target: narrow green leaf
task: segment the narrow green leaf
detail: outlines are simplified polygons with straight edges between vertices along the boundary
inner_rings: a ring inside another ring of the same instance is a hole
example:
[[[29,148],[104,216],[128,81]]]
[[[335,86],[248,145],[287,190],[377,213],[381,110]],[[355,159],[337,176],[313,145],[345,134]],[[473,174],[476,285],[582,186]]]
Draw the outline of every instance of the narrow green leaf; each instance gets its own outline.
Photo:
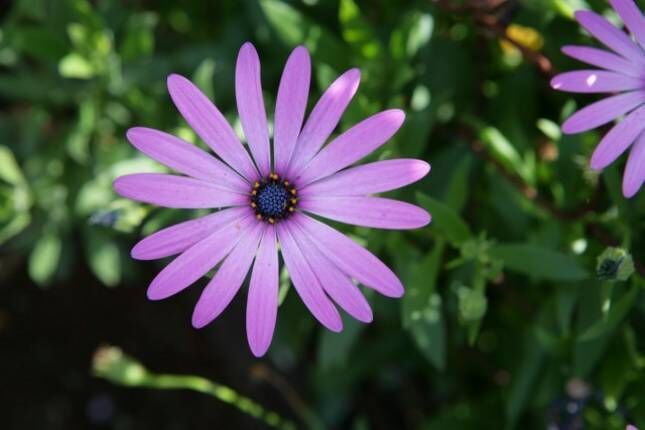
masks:
[[[639,287],[632,287],[626,294],[613,304],[606,317],[597,321],[593,324],[578,337],[578,341],[582,342],[591,340],[599,337],[615,329],[618,325],[626,316],[635,303],[639,292]]]
[[[29,274],[32,280],[41,285],[46,285],[51,279],[57,270],[61,254],[62,244],[60,237],[52,233],[46,233],[40,237],[32,251],[29,258],[29,264],[28,268]]]
[[[105,285],[111,287],[115,286],[121,281],[121,269],[120,252],[118,247],[111,239],[111,237],[97,229],[87,229],[87,241],[86,245],[88,262],[91,269],[95,276]]]
[[[402,309],[403,325],[408,329],[417,345],[429,361],[439,369],[445,369],[446,344],[445,339],[445,325],[442,310],[442,301],[440,295],[436,293],[436,282],[445,245],[441,239],[422,261],[412,267],[412,279],[407,283],[407,291],[402,300]]]
[[[471,235],[469,227],[453,209],[447,205],[431,197],[421,193],[417,193],[417,201],[422,207],[429,211],[432,217],[431,228],[439,235],[444,235],[453,245],[458,245],[469,239]]]
[[[23,184],[25,180],[21,170],[11,150],[6,145],[0,145],[0,178],[10,184],[15,185]]]
[[[556,281],[578,281],[588,278],[588,273],[578,264],[576,259],[571,256],[552,250],[528,243],[522,243],[520,244],[501,244],[493,246],[490,251],[491,255],[504,261],[505,267],[513,271],[531,276],[537,279],[551,280]]]

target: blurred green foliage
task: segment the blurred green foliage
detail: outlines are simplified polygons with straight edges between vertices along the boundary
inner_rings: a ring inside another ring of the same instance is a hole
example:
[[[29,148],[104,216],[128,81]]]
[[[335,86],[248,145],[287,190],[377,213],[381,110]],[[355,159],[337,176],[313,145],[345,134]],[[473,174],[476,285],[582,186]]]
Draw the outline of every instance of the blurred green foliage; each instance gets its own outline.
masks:
[[[588,170],[588,160],[603,131],[563,137],[557,125],[575,109],[594,99],[553,93],[548,86],[549,73],[578,66],[558,53],[561,44],[592,43],[571,18],[574,10],[591,7],[615,20],[604,0],[446,1],[260,0],[209,2],[48,0],[14,0],[3,17],[0,35],[0,235],[2,271],[25,269],[36,284],[46,286],[73,278],[82,261],[106,287],[136,282],[145,301],[143,271],[127,255],[136,238],[198,213],[154,208],[120,199],[111,191],[111,180],[124,173],[165,170],[133,150],[123,136],[128,126],[143,125],[169,131],[202,146],[172,106],[165,88],[165,77],[172,72],[186,74],[205,90],[240,132],[233,95],[234,63],[239,45],[251,39],[260,52],[267,110],[271,113],[281,69],[290,49],[301,43],[310,48],[314,65],[311,103],[338,74],[353,66],[362,70],[362,84],[341,125],[341,130],[384,108],[401,107],[408,113],[405,125],[393,140],[369,158],[419,157],[432,163],[432,173],[420,183],[392,195],[424,206],[434,215],[431,226],[415,232],[396,232],[340,227],[391,264],[408,288],[402,301],[367,295],[375,310],[375,322],[368,327],[348,320],[341,335],[317,328],[283,277],[278,330],[268,358],[278,370],[305,366],[311,402],[319,419],[331,428],[350,422],[354,429],[372,428],[361,392],[368,385],[393,396],[392,413],[406,429],[559,428],[623,429],[628,422],[645,426],[645,342],[638,335],[645,327],[645,297],[639,292],[643,285],[645,193],[626,201],[620,194],[621,162],[599,175]],[[630,250],[638,273],[611,285],[595,275],[598,256],[611,244]],[[503,29],[512,27],[527,51],[542,54],[552,62],[547,71],[512,45],[501,43],[505,33],[487,27],[481,17],[493,18]],[[300,361],[312,339],[317,341],[317,360],[304,364]],[[419,385],[406,388],[400,375],[413,375]]]

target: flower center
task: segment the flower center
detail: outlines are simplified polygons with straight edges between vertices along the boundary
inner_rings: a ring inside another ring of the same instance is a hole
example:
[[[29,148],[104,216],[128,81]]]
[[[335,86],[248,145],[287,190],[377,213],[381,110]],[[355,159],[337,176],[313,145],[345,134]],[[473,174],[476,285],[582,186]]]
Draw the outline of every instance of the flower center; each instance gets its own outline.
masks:
[[[296,188],[290,184],[288,180],[282,179],[276,174],[272,173],[268,177],[256,182],[251,192],[251,207],[255,210],[257,219],[263,221],[273,224],[288,217],[295,209],[297,201],[296,195],[297,193]]]

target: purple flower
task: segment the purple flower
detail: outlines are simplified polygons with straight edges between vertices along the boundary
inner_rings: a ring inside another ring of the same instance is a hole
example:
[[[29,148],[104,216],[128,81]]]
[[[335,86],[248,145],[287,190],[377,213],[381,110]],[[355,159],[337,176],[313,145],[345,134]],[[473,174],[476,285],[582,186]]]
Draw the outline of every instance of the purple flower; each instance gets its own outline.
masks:
[[[153,279],[146,293],[151,300],[160,300],[176,294],[195,282],[219,264],[218,270],[203,291],[192,316],[193,327],[200,328],[214,320],[227,306],[240,288],[247,274],[251,270],[247,303],[246,322],[249,345],[256,356],[262,356],[269,347],[275,326],[278,303],[278,244],[294,286],[305,305],[322,325],[335,332],[342,330],[342,321],[334,302],[358,321],[372,321],[372,310],[353,280],[390,297],[401,297],[404,292],[402,284],[393,272],[375,256],[336,230],[307,215],[311,214],[349,224],[388,229],[413,229],[427,225],[431,218],[426,211],[411,204],[371,195],[402,187],[423,178],[431,168],[425,161],[410,159],[383,160],[354,167],[349,167],[378,148],[394,135],[403,123],[404,112],[394,109],[380,112],[359,123],[324,145],[335,128],[357,89],[360,77],[358,69],[346,71],[326,90],[303,125],[310,83],[311,63],[307,49],[298,46],[290,55],[282,75],[277,96],[272,156],[261,86],[259,57],[251,43],[242,46],[237,59],[235,88],[239,115],[251,155],[247,151],[221,113],[197,87],[184,77],[172,74],[167,82],[171,97],[184,118],[219,158],[215,157],[176,137],[157,130],[139,127],[129,129],[128,140],[141,152],[186,176],[145,173],[122,176],[115,181],[114,188],[121,196],[147,203],[170,208],[207,208],[220,209],[208,215],[163,229],[141,240],[131,251],[132,257],[143,261],[179,255]]]
[[[578,11],[575,16],[578,22],[592,35],[613,52],[585,46],[565,46],[561,49],[566,55],[599,68],[562,73],[553,78],[551,84],[554,89],[577,93],[617,93],[577,111],[563,124],[562,129],[567,134],[579,133],[598,127],[624,115],[624,119],[612,128],[603,138],[594,151],[591,160],[591,167],[595,170],[602,170],[614,161],[631,146],[629,155],[623,178],[623,194],[627,197],[632,197],[637,193],[645,180],[645,94],[645,19],[633,0],[609,0],[612,5],[634,37],[635,41],[626,34],[609,23],[606,19],[591,11]]]

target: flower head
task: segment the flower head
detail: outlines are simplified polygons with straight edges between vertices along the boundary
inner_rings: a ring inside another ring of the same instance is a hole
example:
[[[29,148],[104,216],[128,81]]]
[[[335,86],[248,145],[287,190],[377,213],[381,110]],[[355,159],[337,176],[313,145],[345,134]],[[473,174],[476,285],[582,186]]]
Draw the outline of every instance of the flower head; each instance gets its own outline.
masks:
[[[180,113],[217,157],[210,154],[174,136],[152,129],[137,127],[128,130],[127,139],[141,152],[184,175],[142,173],[119,177],[114,184],[115,192],[130,199],[170,208],[212,208],[214,213],[160,230],[137,243],[131,253],[134,259],[149,260],[179,255],[152,280],[147,293],[151,300],[164,299],[186,288],[219,264],[217,271],[201,294],[192,317],[193,326],[199,328],[211,322],[228,306],[250,271],[246,319],[248,341],[254,354],[261,357],[269,347],[275,326],[278,302],[278,245],[294,286],[305,305],[319,322],[330,330],[341,331],[342,322],[335,303],[356,319],[365,322],[373,320],[371,308],[354,281],[390,297],[401,297],[404,288],[394,273],[375,256],[338,231],[315,219],[314,215],[349,224],[388,229],[411,229],[425,226],[430,220],[429,214],[418,206],[372,195],[402,187],[424,177],[431,167],[425,162],[412,159],[383,160],[354,167],[350,166],[383,145],[403,124],[404,112],[394,109],[375,114],[341,134],[325,145],[357,89],[360,75],[356,68],[345,72],[327,89],[304,122],[310,81],[310,57],[305,47],[297,47],[289,56],[280,81],[276,103],[272,154],[261,87],[259,58],[253,45],[245,43],[239,52],[236,67],[235,87],[238,111],[250,154],[215,105],[186,78],[172,74],[167,80],[169,92]]]
[[[645,18],[633,0],[609,0],[613,7],[623,21],[635,40],[611,24],[606,19],[591,11],[578,11],[575,16],[578,22],[599,41],[612,51],[583,46],[565,46],[561,49],[566,55],[599,68],[562,73],[552,79],[551,85],[554,89],[577,93],[617,93],[575,112],[562,126],[563,132],[571,134],[583,132],[608,123],[624,115],[624,119],[612,128],[603,138],[594,151],[591,160],[591,167],[595,170],[601,170],[611,164],[624,152],[631,147],[623,179],[623,194],[627,197],[632,197],[637,193],[645,179]]]

